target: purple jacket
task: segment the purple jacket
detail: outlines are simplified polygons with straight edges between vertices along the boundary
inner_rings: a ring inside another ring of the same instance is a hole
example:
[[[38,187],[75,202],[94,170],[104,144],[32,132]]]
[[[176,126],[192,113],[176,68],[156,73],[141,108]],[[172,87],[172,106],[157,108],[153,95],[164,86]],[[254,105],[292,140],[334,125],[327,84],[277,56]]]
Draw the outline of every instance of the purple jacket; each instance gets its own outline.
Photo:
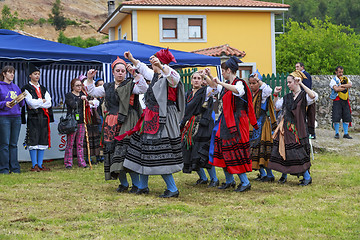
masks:
[[[15,98],[20,94],[21,94],[21,90],[20,89],[16,84],[12,83],[9,84],[2,81],[0,81],[0,116],[20,116],[21,114],[21,107],[23,107],[25,103],[25,100],[21,101],[18,105],[17,103],[13,108],[9,108],[6,106],[6,102],[11,101]]]

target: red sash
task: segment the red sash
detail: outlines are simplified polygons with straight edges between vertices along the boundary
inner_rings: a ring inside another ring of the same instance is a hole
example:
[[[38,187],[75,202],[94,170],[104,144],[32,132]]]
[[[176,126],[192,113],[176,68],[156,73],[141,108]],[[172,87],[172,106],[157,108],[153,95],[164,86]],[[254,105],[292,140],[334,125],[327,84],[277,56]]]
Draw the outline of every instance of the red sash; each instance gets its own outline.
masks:
[[[51,141],[50,126],[50,117],[48,111],[48,109],[42,108],[46,117],[47,117],[48,121],[47,120],[48,124],[48,148],[51,148]],[[33,86],[35,89],[37,95],[39,99],[42,99],[41,91],[40,90],[40,86],[39,89],[37,87]]]

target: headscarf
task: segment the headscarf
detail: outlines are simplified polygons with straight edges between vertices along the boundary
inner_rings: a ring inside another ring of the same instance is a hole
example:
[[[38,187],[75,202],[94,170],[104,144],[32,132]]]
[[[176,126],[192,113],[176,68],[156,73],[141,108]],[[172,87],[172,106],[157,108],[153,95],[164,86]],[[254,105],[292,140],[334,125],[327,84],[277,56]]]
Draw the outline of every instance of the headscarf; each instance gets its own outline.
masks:
[[[155,52],[155,56],[161,61],[161,63],[165,64],[169,64],[171,62],[175,62],[176,64],[176,60],[172,53],[170,52],[168,48],[166,49],[162,49],[156,53]]]
[[[263,81],[262,80],[262,76],[258,70],[257,68],[256,72],[255,72],[250,75],[250,77],[254,77],[256,73],[257,74],[259,75],[257,76],[259,80]]]
[[[80,74],[78,78],[82,83],[83,81],[83,80],[87,78],[85,75],[81,74],[81,76]]]
[[[94,80],[95,82],[95,87],[96,85],[99,81],[105,81],[101,78],[99,77]]]
[[[117,58],[111,65],[112,71],[114,69],[115,65],[120,63],[121,64],[125,65],[126,67],[126,62],[122,59],[118,57]]]
[[[236,72],[238,69],[238,63],[242,63],[242,61],[237,58],[238,57],[232,56],[226,61],[226,66],[232,70],[234,72]]]
[[[306,75],[302,72],[298,70],[295,71],[290,74],[290,75],[294,77],[295,78],[300,78],[301,80],[306,79],[307,79]]]

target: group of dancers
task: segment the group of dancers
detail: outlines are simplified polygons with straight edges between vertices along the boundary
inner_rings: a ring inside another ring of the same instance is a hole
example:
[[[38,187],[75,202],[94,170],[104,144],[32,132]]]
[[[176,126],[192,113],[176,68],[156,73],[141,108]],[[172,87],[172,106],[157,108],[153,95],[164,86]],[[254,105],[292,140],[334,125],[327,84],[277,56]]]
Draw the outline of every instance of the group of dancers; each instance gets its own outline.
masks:
[[[245,173],[255,170],[260,171],[257,180],[265,182],[274,182],[273,169],[282,173],[278,183],[286,183],[288,174],[304,177],[298,184],[304,186],[311,184],[310,170],[310,147],[305,113],[307,106],[315,102],[319,96],[301,82],[306,76],[300,71],[293,72],[287,78],[287,83],[290,93],[280,98],[281,87],[276,87],[274,93],[270,86],[261,80],[261,76],[258,72],[249,76],[249,84],[237,77],[239,59],[232,57],[221,65],[224,82],[213,76],[209,68],[194,72],[191,76],[192,87],[186,94],[178,73],[167,64],[177,61],[168,49],[163,49],[150,57],[151,68],[133,57],[130,51],[124,53],[124,57],[133,64],[127,64],[121,57],[114,61],[112,68],[115,81],[99,87],[94,86],[95,70],[90,69],[87,74],[87,79],[84,83],[85,89],[89,95],[96,97],[104,97],[107,114],[104,119],[103,129],[104,133],[105,160],[104,165],[106,180],[119,179],[118,192],[128,192],[138,194],[148,194],[150,190],[148,185],[149,175],[161,175],[166,184],[166,189],[160,198],[179,197],[179,192],[172,174],[181,171],[185,173],[197,172],[199,176],[196,185],[206,184],[210,187],[216,187],[220,189],[235,188],[236,193],[251,190],[251,184]],[[213,104],[217,96],[221,101],[220,114],[216,120]],[[223,168],[226,180],[222,185],[217,177],[215,167]],[[241,183],[236,187],[234,174],[238,175]],[[126,174],[129,173],[132,183],[131,190]],[[145,109],[141,108],[140,100],[144,101]],[[205,168],[210,177],[206,177]]]
[[[278,183],[286,183],[288,174],[304,177],[298,184],[304,186],[311,184],[310,169],[310,149],[306,118],[306,107],[317,100],[318,95],[301,82],[306,76],[300,71],[293,72],[287,78],[287,83],[290,93],[280,97],[281,87],[275,87],[274,92],[269,85],[263,82],[259,71],[249,76],[248,84],[237,76],[239,59],[232,57],[221,65],[223,81],[213,77],[209,68],[194,72],[191,76],[191,88],[186,94],[179,73],[170,67],[169,63],[177,61],[168,49],[162,49],[150,57],[151,68],[133,57],[130,51],[125,52],[124,56],[131,64],[118,57],[111,66],[115,81],[96,86],[94,80],[97,72],[91,68],[87,73],[87,79],[82,82],[77,78],[72,81],[74,100],[77,96],[80,102],[86,98],[77,92],[83,91],[88,95],[95,98],[102,98],[104,103],[103,136],[105,180],[120,179],[117,192],[128,192],[138,194],[148,194],[150,190],[148,185],[149,175],[161,175],[166,184],[166,189],[160,198],[179,197],[179,192],[172,174],[181,171],[185,173],[197,172],[199,178],[195,184],[222,189],[234,188],[235,192],[245,192],[252,188],[246,174],[254,170],[259,170],[258,181],[271,182],[275,180],[272,169],[283,173]],[[28,121],[26,142],[29,147],[34,171],[48,170],[37,159],[42,159],[44,148],[50,147],[50,134],[49,123],[53,121],[51,106],[51,99],[46,89],[38,84],[39,78],[39,69],[32,69],[30,76],[32,81],[22,89],[27,93],[26,102],[28,114]],[[215,167],[223,168],[226,181],[221,184],[217,176]],[[215,118],[214,105],[215,97],[221,101],[219,117]],[[64,160],[67,168],[71,167],[72,163],[69,156]],[[240,182],[236,187],[234,174],[238,175]],[[127,177],[129,173],[132,183],[131,189]],[[86,163],[81,161],[78,166],[86,167]],[[146,104],[144,109],[141,104],[142,100]],[[206,177],[205,168],[210,177]],[[71,155],[70,149],[67,155]]]

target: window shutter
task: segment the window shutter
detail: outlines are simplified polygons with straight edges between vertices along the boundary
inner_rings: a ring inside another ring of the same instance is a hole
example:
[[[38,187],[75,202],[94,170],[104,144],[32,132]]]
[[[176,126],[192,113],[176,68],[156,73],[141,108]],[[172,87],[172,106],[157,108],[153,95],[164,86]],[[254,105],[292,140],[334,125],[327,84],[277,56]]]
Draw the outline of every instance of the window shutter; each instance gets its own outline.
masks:
[[[163,29],[177,29],[177,19],[175,18],[163,18]]]

